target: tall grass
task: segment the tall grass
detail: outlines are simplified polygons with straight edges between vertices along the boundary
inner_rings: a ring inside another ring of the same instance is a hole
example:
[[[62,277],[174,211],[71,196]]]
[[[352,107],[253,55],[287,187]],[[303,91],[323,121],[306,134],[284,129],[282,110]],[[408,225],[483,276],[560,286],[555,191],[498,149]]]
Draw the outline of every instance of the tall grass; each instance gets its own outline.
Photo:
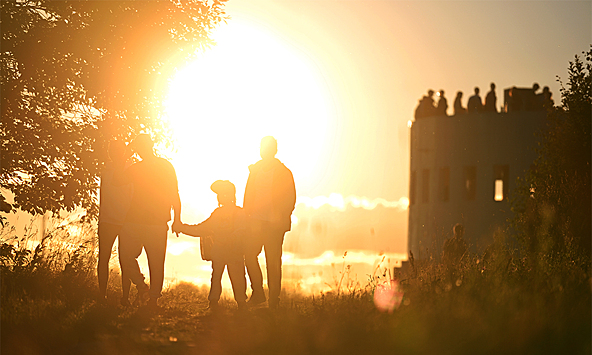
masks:
[[[92,225],[82,222],[78,222],[73,224],[59,225],[46,232],[44,236],[39,237],[37,231],[31,226],[27,227],[22,237],[12,234],[16,231],[12,228],[3,229],[2,238],[0,242],[0,269],[2,273],[2,295],[3,307],[23,305],[29,301],[35,301],[43,299],[57,302],[61,301],[66,302],[80,301],[89,294],[93,286],[93,276],[95,265],[94,235]],[[72,231],[76,231],[76,235],[72,235]]]
[[[38,231],[33,220],[26,226],[22,235],[17,235],[16,229],[8,224],[1,231],[0,250],[2,345],[2,353],[29,353],[44,353],[37,349],[51,348],[57,342],[66,342],[77,322],[88,307],[94,300],[96,293],[95,269],[96,265],[94,230],[93,224],[77,221],[70,224],[66,219],[52,219],[47,231]]]
[[[339,276],[335,278],[332,292],[309,295],[282,292],[280,309],[273,312],[262,306],[240,313],[231,299],[224,299],[222,312],[212,313],[207,310],[207,288],[181,282],[165,290],[160,301],[161,309],[154,313],[143,307],[124,308],[119,305],[97,302],[96,293],[94,228],[82,222],[77,228],[56,227],[40,243],[24,237],[19,239],[4,229],[0,246],[0,266],[2,274],[2,354],[9,354],[273,354],[337,353],[350,354],[500,354],[589,354],[591,350],[591,273],[589,260],[573,255],[523,254],[511,248],[504,233],[497,234],[492,245],[483,253],[466,255],[455,265],[443,265],[437,259],[415,260],[402,269],[393,269],[381,263],[366,281],[351,279],[346,254]],[[377,311],[373,301],[373,293],[379,286],[395,278],[404,294],[401,304],[391,313]],[[110,282],[111,292],[120,292],[118,283]]]

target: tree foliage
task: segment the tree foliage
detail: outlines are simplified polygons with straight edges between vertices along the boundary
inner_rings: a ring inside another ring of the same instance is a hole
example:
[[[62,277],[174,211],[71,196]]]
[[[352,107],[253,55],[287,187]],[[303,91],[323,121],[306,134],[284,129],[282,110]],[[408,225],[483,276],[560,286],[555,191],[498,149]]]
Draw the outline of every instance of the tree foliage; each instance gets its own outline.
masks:
[[[176,66],[212,44],[209,34],[215,26],[226,19],[223,4],[225,0],[95,1],[1,0],[1,7],[1,138],[1,152],[0,183],[3,190],[14,194],[13,206],[6,207],[4,196],[0,195],[4,210],[14,207],[33,213],[73,209],[80,205],[96,215],[97,177],[105,157],[106,142],[114,136],[127,140],[134,132],[149,131],[158,137],[166,136],[166,128],[160,119],[165,84]]]
[[[592,48],[584,56],[583,60],[576,55],[574,61],[569,63],[568,72],[569,77],[565,85],[561,82],[561,106],[550,109],[548,113],[548,128],[538,148],[538,156],[533,167],[519,184],[517,197],[513,204],[513,209],[518,214],[513,222],[525,253],[531,255],[536,254],[548,257],[571,255],[590,256],[591,228],[591,161],[592,79],[590,75],[592,70]]]

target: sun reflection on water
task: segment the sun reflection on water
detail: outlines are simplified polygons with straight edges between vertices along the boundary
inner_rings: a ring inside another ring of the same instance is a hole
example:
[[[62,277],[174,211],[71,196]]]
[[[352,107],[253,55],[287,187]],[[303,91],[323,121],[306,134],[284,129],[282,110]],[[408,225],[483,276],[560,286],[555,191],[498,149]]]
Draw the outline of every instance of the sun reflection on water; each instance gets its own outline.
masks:
[[[405,211],[409,205],[409,199],[406,197],[402,197],[398,200],[394,201],[389,201],[383,198],[369,199],[365,197],[353,196],[349,196],[345,197],[337,193],[333,193],[328,196],[317,196],[313,198],[307,197],[298,197],[297,204],[301,203],[309,207],[317,209],[325,205],[328,205],[339,210],[345,210],[348,205],[356,208],[373,209],[380,205],[387,208],[397,208]]]
[[[319,255],[312,257],[306,257],[290,252],[284,252],[282,257],[283,267],[283,289],[287,292],[295,292],[309,295],[324,292],[337,291],[339,280],[343,280],[343,290],[348,280],[350,284],[356,284],[364,287],[372,275],[400,266],[400,262],[406,258],[405,254],[391,253],[381,253],[365,250],[354,250],[345,252],[333,250],[327,250]],[[167,249],[167,259],[165,273],[166,284],[170,286],[182,281],[209,287],[211,272],[211,263],[201,259],[199,251],[199,240],[171,237]],[[232,298],[231,285],[226,273],[223,278],[223,290],[225,297]],[[265,255],[264,250],[259,257],[265,280],[266,271]],[[143,271],[148,271],[148,266],[144,254],[139,259],[140,266]],[[347,275],[343,274],[349,269]]]

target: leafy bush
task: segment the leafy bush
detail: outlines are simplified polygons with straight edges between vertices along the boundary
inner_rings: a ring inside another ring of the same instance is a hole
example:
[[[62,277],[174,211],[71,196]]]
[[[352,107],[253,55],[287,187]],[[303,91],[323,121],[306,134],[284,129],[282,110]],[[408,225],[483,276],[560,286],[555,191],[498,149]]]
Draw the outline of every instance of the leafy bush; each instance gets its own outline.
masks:
[[[590,262],[591,242],[592,197],[591,174],[591,156],[592,152],[591,137],[592,97],[592,48],[584,56],[585,62],[576,55],[574,61],[569,63],[567,87],[561,86],[562,106],[550,108],[548,114],[549,126],[537,150],[538,156],[533,167],[524,178],[519,180],[512,204],[516,217],[511,223],[520,243],[521,251],[534,268],[537,263],[553,263],[574,262],[584,266]]]

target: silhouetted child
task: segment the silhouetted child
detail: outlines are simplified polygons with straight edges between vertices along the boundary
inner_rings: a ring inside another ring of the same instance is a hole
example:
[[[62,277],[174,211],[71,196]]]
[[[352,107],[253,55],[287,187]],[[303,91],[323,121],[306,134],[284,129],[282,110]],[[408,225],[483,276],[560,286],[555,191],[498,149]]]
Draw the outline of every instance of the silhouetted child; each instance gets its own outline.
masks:
[[[235,186],[227,180],[218,180],[211,185],[211,190],[217,194],[219,207],[214,210],[208,219],[197,225],[182,224],[174,231],[200,238],[201,255],[204,260],[212,261],[212,275],[210,292],[208,298],[211,309],[215,309],[218,305],[222,290],[221,280],[225,269],[228,266],[228,272],[232,285],[234,297],[240,309],[246,306],[246,284],[243,245],[243,237],[246,221],[242,208],[236,205],[236,193]]]

